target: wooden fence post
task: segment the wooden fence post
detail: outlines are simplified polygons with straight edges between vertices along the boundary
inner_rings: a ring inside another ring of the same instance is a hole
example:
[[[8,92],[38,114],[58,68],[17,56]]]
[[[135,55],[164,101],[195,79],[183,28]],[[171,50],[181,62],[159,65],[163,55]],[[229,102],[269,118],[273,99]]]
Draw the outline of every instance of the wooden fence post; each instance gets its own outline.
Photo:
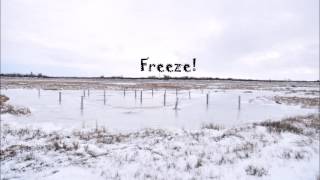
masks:
[[[166,106],[166,91],[165,89],[164,96],[164,106]]]
[[[63,93],[59,92],[59,104],[61,104],[62,96],[61,98],[61,94]]]
[[[176,99],[175,108],[173,109],[178,110],[178,100],[179,102],[178,96]]]
[[[84,100],[84,96],[81,96],[81,110],[85,109],[84,108],[84,104],[83,102]]]
[[[104,89],[104,95],[103,93],[104,97],[104,106],[106,103],[106,93]]]

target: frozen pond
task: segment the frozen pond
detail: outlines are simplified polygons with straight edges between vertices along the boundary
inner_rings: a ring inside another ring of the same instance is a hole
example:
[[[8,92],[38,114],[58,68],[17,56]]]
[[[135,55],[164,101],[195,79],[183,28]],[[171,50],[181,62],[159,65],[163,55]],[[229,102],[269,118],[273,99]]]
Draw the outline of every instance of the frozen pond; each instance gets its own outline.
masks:
[[[2,94],[6,95],[11,98],[7,103],[28,107],[31,111],[31,115],[27,116],[14,116],[6,114],[1,116],[3,121],[13,121],[18,124],[53,129],[71,129],[85,127],[103,126],[110,130],[121,131],[126,131],[135,130],[143,128],[175,128],[196,129],[200,128],[203,124],[212,123],[225,126],[232,126],[252,122],[262,121],[268,119],[273,119],[278,120],[287,116],[300,115],[311,113],[316,113],[317,109],[305,109],[298,106],[290,106],[282,104],[278,104],[263,97],[270,97],[277,94],[270,91],[255,91],[248,93],[242,90],[236,90],[220,91],[210,90],[208,104],[207,106],[207,94],[208,90],[191,90],[189,95],[189,90],[183,90],[179,91],[177,96],[175,90],[166,90],[166,103],[164,106],[164,90],[155,90],[152,96],[152,90],[143,90],[142,100],[140,97],[140,90],[135,91],[127,90],[126,92],[117,90],[105,90],[106,100],[104,103],[104,90],[90,90],[90,95],[85,91],[83,110],[81,110],[81,96],[83,96],[83,90],[63,90],[61,105],[59,102],[59,91],[47,90],[41,90],[39,95],[37,89],[10,89],[6,90],[2,90]],[[238,108],[238,97],[241,96],[241,109]],[[178,96],[178,110],[175,110],[176,98]]]

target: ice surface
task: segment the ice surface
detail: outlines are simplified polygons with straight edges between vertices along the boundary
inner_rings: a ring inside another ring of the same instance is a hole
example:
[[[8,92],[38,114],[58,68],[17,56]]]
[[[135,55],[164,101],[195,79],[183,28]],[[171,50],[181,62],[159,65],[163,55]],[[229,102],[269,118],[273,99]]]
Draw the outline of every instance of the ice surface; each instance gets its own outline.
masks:
[[[85,127],[103,126],[109,129],[117,131],[128,131],[137,130],[143,128],[172,128],[199,129],[203,124],[212,123],[224,126],[234,126],[246,123],[261,121],[268,119],[278,120],[288,116],[301,115],[311,113],[316,113],[317,109],[305,109],[298,106],[290,106],[282,104],[278,104],[266,98],[278,95],[277,92],[267,91],[253,91],[249,93],[242,90],[230,90],[226,91],[222,90],[190,90],[191,97],[189,99],[189,90],[183,90],[179,91],[176,97],[176,90],[166,90],[166,106],[164,106],[164,90],[154,90],[153,95],[151,90],[143,90],[142,103],[140,97],[140,90],[136,90],[136,98],[134,90],[126,90],[126,92],[117,90],[110,90],[106,91],[106,102],[104,105],[104,94],[103,90],[90,90],[90,96],[85,90],[84,107],[82,111],[80,107],[81,96],[84,94],[83,90],[62,90],[62,103],[59,103],[59,91],[49,90],[41,90],[39,95],[37,89],[8,89],[1,92],[11,98],[8,102],[13,105],[19,105],[27,107],[31,109],[31,115],[27,116],[22,116],[2,115],[2,119],[6,121],[12,121],[18,124],[33,126],[56,130],[63,129],[71,129]],[[241,106],[240,111],[238,108],[238,96],[241,96]],[[178,97],[178,110],[173,109]],[[206,96],[209,92],[209,102],[207,106],[206,102]]]

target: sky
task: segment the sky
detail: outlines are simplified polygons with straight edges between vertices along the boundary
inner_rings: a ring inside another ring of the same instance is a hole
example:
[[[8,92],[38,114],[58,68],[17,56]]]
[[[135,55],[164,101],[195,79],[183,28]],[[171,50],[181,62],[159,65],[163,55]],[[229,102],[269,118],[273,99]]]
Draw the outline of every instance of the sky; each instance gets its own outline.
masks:
[[[1,0],[1,73],[40,73],[53,76],[126,76],[139,77],[168,75],[173,76],[184,76],[234,78],[292,80],[319,80],[319,0],[163,0],[29,0]],[[160,73],[155,70],[151,72],[141,72],[141,58],[149,57],[147,62],[157,64],[179,63],[192,65],[192,59],[197,58],[196,71],[171,73],[167,72]]]

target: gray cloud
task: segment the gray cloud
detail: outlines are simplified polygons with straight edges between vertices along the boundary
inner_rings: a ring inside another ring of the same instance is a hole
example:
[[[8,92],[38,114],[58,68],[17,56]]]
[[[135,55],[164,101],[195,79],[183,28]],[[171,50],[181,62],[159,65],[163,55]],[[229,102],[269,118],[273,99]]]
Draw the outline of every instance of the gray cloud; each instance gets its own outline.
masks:
[[[313,80],[318,79],[319,68],[319,1],[315,0],[306,1],[294,0],[270,0],[256,1],[252,0],[230,1],[211,0],[161,1],[105,1],[99,0],[87,1],[83,0],[51,1],[34,0],[30,1],[14,0],[3,0],[1,8],[1,18],[2,72],[20,71],[24,67],[32,68],[45,74],[58,75],[85,75],[96,76],[101,75],[110,76],[114,75],[137,76],[159,75],[159,73],[140,73],[140,58],[149,56],[151,62],[162,63],[177,62],[190,63],[193,57],[198,58],[197,71],[188,74],[184,73],[171,74],[177,75],[270,79],[299,79]]]

